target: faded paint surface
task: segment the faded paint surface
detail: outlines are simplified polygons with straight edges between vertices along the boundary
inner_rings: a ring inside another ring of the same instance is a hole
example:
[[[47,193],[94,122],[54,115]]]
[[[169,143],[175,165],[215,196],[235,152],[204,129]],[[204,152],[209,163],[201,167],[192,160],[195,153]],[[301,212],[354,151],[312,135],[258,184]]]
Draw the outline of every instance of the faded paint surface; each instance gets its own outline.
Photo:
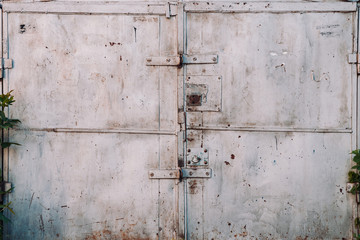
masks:
[[[14,89],[16,102],[10,111],[11,116],[23,120],[20,128],[10,132],[10,139],[23,145],[11,148],[5,161],[5,167],[9,166],[9,180],[16,188],[7,199],[12,201],[16,215],[12,217],[13,223],[6,226],[6,239],[282,239],[334,239],[351,238],[354,199],[345,192],[347,171],[350,167],[350,151],[356,147],[357,131],[356,127],[357,97],[355,65],[347,64],[347,55],[356,51],[356,11],[353,3],[335,2],[260,3],[256,1],[232,3],[203,1],[169,5],[162,1],[91,3],[67,1],[63,3],[58,1],[26,3],[4,3],[5,19],[5,55],[14,60],[14,68],[6,72],[5,89]],[[186,157],[192,158],[191,149],[207,150],[207,162],[199,167],[212,169],[212,178],[164,179],[149,179],[149,170],[175,169],[188,166]],[[146,57],[175,57],[180,53],[217,55],[218,64],[195,64],[178,66],[146,66]],[[74,9],[63,7],[73,5]]]
[[[209,152],[209,167],[214,171],[211,179],[188,179],[185,187],[186,201],[184,205],[188,239],[335,239],[350,238],[353,218],[352,196],[346,193],[347,172],[350,167],[349,153],[354,147],[356,104],[353,99],[356,86],[354,68],[346,62],[348,54],[354,52],[354,29],[356,22],[356,14],[328,12],[274,13],[269,12],[253,13],[239,7],[239,13],[223,13],[231,10],[231,4],[236,7],[236,3],[205,5],[190,4],[186,8],[191,12],[187,14],[187,54],[218,54],[219,64],[186,65],[185,88],[189,80],[200,77],[206,79],[205,84],[212,85],[214,76],[222,76],[221,90],[217,97],[221,97],[221,111],[205,111],[187,105],[187,149],[205,147]],[[284,5],[284,10],[292,4]]]
[[[8,13],[8,31],[9,53],[15,64],[8,76],[8,88],[13,89],[18,107],[11,109],[12,116],[22,119],[21,130],[13,131],[10,137],[24,146],[12,150],[9,155],[10,181],[17,187],[9,197],[17,214],[12,216],[13,224],[9,225],[7,232],[9,239],[159,239],[170,239],[177,235],[176,182],[172,180],[150,180],[147,173],[150,169],[175,168],[177,163],[177,139],[175,130],[177,115],[177,82],[171,80],[177,78],[177,68],[163,69],[145,66],[145,57],[166,54],[176,55],[176,18],[168,19],[164,16],[148,15],[84,15],[28,14]]]

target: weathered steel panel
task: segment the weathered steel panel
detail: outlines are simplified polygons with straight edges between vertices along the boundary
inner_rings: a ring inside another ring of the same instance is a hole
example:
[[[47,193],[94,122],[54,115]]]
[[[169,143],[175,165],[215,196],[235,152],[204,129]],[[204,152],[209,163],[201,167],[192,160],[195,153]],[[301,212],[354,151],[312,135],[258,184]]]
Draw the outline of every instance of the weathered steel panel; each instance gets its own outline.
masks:
[[[57,15],[9,14],[9,54],[14,57],[15,68],[10,73],[10,88],[15,89],[18,107],[13,109],[12,114],[22,118],[23,127],[40,128],[69,127],[119,129],[158,129],[159,121],[159,68],[145,66],[145,57],[151,55],[160,55],[159,42],[160,17],[156,16],[109,16]],[[174,113],[171,119],[165,119],[170,121],[167,130],[174,129],[176,117]],[[170,88],[175,86],[170,79],[162,79],[170,84]],[[176,69],[169,73],[176,74]],[[20,26],[25,26],[22,31]]]
[[[187,179],[185,185],[184,224],[187,231],[187,239],[335,239],[350,238],[352,229],[353,198],[346,194],[347,171],[350,167],[350,151],[357,146],[353,140],[357,130],[354,122],[356,107],[355,97],[356,79],[355,67],[347,62],[348,54],[355,52],[356,18],[355,5],[351,3],[332,4],[280,3],[243,3],[235,7],[234,3],[205,2],[197,3],[185,3],[186,17],[186,54],[215,54],[219,55],[217,64],[186,65],[184,72],[184,89],[187,76],[222,76],[222,86],[218,94],[222,100],[221,112],[186,112],[187,135],[186,152],[190,149],[203,148],[209,151],[208,166],[201,167],[212,169],[213,177],[209,179]],[[191,165],[191,159],[186,159],[187,168]],[[188,100],[183,96],[183,103],[188,104]]]
[[[159,168],[159,159],[170,157],[175,160],[175,154],[173,149],[175,136],[159,137],[155,135],[101,134],[53,133],[18,131],[11,135],[13,140],[24,145],[13,149],[10,153],[10,181],[14,183],[15,189],[10,195],[16,215],[12,217],[12,223],[9,229],[10,239],[158,239],[159,232],[166,239],[173,237],[174,227],[174,181],[163,182],[159,190],[159,180],[148,180],[148,169]],[[159,221],[159,209],[164,209],[170,213],[164,216],[165,220]],[[159,192],[168,197],[159,199]]]
[[[351,236],[352,216],[351,196],[346,193],[346,184],[347,172],[350,167],[350,161],[349,152],[352,148],[350,134],[308,133],[264,133],[242,132],[207,131],[202,135],[197,131],[192,131],[188,134],[195,139],[189,143],[190,147],[199,147],[200,142],[209,150],[209,167],[213,169],[213,177],[209,179],[189,179],[187,193],[189,204],[188,217],[189,239],[339,239]],[[197,137],[204,140],[196,143]]]
[[[155,6],[155,12],[143,5],[117,4],[112,12],[107,5],[96,12],[93,5],[75,4],[72,10],[70,4],[65,4],[56,12],[53,5],[45,6],[54,12],[48,15],[40,9],[35,13],[31,4],[23,13],[15,11],[23,6],[15,3],[8,7],[6,19],[8,23],[6,53],[14,60],[14,68],[6,74],[6,87],[15,90],[16,107],[11,109],[11,116],[21,119],[22,123],[17,130],[11,132],[10,138],[23,146],[9,151],[9,179],[17,189],[8,198],[13,202],[16,215],[12,216],[13,224],[7,226],[7,238],[13,239],[173,239],[178,235],[178,187],[175,180],[148,179],[148,171],[152,169],[177,168],[177,67],[163,68],[155,66],[146,66],[146,56],[164,56],[177,54],[176,18],[171,14],[169,19],[165,14],[165,4]],[[92,12],[96,15],[82,15]]]
[[[251,14],[192,13],[188,14],[188,52],[192,54],[201,52],[218,53],[219,57],[219,63],[211,66],[205,65],[188,65],[187,70],[187,75],[223,75],[222,86],[222,113],[203,112],[203,126],[230,127],[280,127],[326,129],[351,129],[351,110],[352,84],[351,65],[347,63],[347,55],[353,51],[353,34],[355,19],[353,13],[330,13],[317,13]]]

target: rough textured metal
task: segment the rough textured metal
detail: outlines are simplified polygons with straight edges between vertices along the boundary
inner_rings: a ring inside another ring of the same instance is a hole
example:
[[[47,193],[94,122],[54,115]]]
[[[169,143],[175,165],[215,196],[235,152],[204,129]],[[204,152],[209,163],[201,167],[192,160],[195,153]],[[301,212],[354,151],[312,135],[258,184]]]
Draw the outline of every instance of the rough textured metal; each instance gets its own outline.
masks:
[[[16,102],[10,111],[11,117],[22,119],[22,124],[9,134],[10,140],[22,144],[6,151],[4,160],[5,180],[13,183],[15,189],[8,197],[16,213],[11,225],[5,225],[7,239],[218,239],[334,239],[351,238],[354,200],[347,192],[346,176],[351,164],[349,152],[357,146],[357,76],[355,64],[348,64],[348,55],[356,52],[356,3],[338,2],[264,2],[184,1],[178,4],[161,1],[92,1],[8,2],[4,1],[4,56],[14,59],[14,68],[5,71],[5,90],[14,89]],[[163,63],[167,56],[188,56],[182,67],[147,65],[146,57]],[[180,167],[183,180],[177,174]]]
[[[12,132],[10,138],[23,146],[11,149],[9,155],[10,181],[17,187],[9,197],[16,213],[10,226],[6,226],[6,233],[9,239],[171,239],[177,235],[177,187],[175,179],[153,180],[147,176],[150,169],[176,169],[177,165],[177,82],[177,69],[173,67],[150,67],[145,65],[145,57],[150,56],[177,55],[176,36],[173,31],[176,27],[176,19],[150,14],[137,15],[68,15],[20,13],[9,13],[6,18],[8,22],[8,53],[14,60],[14,68],[8,71],[6,81],[9,89],[14,89],[16,104],[11,110],[11,115],[22,120],[21,128]],[[135,9],[128,8],[129,13]]]
[[[187,13],[187,52],[193,54],[208,52],[219,53],[219,62],[215,65],[186,65],[186,75],[222,75],[222,107],[220,112],[187,112],[187,149],[205,146],[209,151],[211,160],[209,166],[214,171],[211,179],[188,179],[185,186],[186,197],[184,222],[188,239],[338,239],[351,237],[353,205],[352,198],[346,192],[346,179],[350,164],[349,152],[356,147],[353,140],[357,131],[353,119],[356,115],[356,105],[353,98],[356,85],[356,73],[354,66],[347,62],[348,54],[355,52],[353,37],[356,26],[356,14],[327,12],[327,4],[317,9],[305,3],[293,4],[278,3],[276,9],[270,9],[273,3],[269,3],[270,13],[254,14],[245,12],[256,10],[242,6],[232,11],[229,6],[234,4],[209,3],[204,2],[197,4],[188,3],[184,9],[192,13]],[[295,6],[303,6],[304,13],[285,13]],[[337,6],[334,2],[333,7],[345,8],[354,5],[343,3]],[[253,3],[260,7],[263,3]]]

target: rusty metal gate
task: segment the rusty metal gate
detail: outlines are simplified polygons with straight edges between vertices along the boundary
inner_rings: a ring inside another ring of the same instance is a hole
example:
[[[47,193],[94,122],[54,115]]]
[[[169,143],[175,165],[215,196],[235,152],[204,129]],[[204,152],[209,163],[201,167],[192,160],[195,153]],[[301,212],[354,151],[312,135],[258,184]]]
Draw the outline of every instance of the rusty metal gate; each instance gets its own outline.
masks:
[[[354,199],[346,193],[347,172],[350,167],[350,151],[358,147],[357,18],[356,2],[277,2],[181,1],[177,2],[71,1],[4,1],[3,6],[3,75],[5,92],[13,88],[16,102],[10,111],[10,116],[23,120],[18,129],[9,132],[9,138],[23,146],[11,148],[3,160],[4,181],[10,181],[15,188],[7,197],[12,202],[16,215],[11,216],[13,222],[6,226],[5,239],[333,239],[352,238],[353,218],[356,214]]]

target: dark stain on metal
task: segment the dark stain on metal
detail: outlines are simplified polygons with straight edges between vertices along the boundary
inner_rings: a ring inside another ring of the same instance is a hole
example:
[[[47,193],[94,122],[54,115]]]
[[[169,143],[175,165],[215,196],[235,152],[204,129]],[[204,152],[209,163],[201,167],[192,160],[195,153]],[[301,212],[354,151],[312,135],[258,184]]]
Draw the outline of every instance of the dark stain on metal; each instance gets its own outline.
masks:
[[[20,26],[19,33],[22,34],[26,32],[26,29],[25,24],[20,24],[19,28]]]
[[[233,154],[231,154],[231,159],[235,159],[235,155]]]
[[[40,215],[40,231],[44,232],[44,223],[42,215]]]
[[[33,199],[35,193],[33,193],[29,204],[29,209],[30,209]]]
[[[122,61],[122,56],[120,54],[119,60]]]
[[[189,193],[192,194],[196,194],[197,192],[197,181],[195,180],[191,180],[193,181],[189,181],[189,191],[190,189]]]
[[[201,106],[202,99],[202,95],[200,94],[190,94],[192,95],[187,95],[187,104],[190,106]]]
[[[224,162],[226,165],[230,165],[231,167],[231,165],[228,161],[224,161]]]
[[[119,43],[113,42],[109,42],[110,46],[118,45],[122,45],[122,43],[118,42]],[[106,45],[105,44],[105,46],[106,46]]]
[[[134,28],[134,37],[135,43],[137,41],[136,36],[136,32],[137,28],[136,27],[132,27]]]

